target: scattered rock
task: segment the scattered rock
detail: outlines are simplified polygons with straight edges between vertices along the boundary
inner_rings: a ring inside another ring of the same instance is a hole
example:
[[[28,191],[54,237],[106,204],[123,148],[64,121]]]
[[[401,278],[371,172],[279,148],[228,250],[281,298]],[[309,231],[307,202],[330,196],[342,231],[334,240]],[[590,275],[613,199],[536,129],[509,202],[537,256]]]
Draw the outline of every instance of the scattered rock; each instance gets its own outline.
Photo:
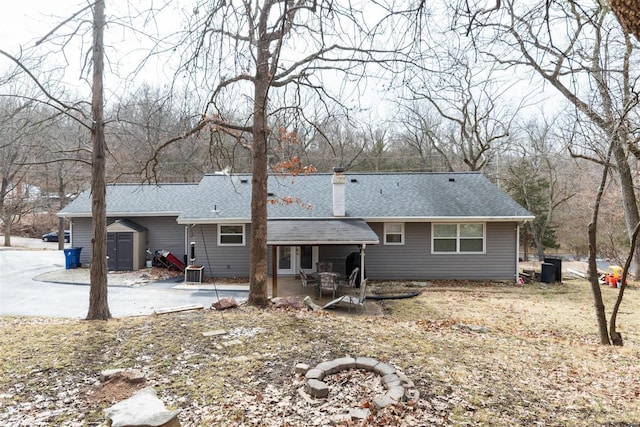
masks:
[[[115,368],[117,369],[113,369],[103,370],[100,374],[100,382],[104,382],[118,374],[125,371],[124,370],[123,368]]]
[[[271,304],[273,304],[275,308],[291,308],[297,310],[302,309],[304,306],[297,297],[278,297],[271,299]]]
[[[303,301],[304,305],[308,307],[311,310],[316,311],[324,309],[320,306],[314,303],[310,297],[308,296],[306,296]]]
[[[312,396],[318,398],[324,398],[328,396],[329,390],[327,384],[319,380],[315,379],[308,379],[306,386],[306,392]]]
[[[134,369],[129,368],[127,369],[118,368],[114,369],[105,370],[100,373],[100,381],[104,382],[116,377],[120,378],[125,381],[132,384],[137,384],[146,381],[146,377],[141,371]]]
[[[224,297],[213,303],[212,304],[212,308],[213,308],[220,311],[221,310],[238,307],[238,304],[234,297]]]
[[[354,420],[363,420],[368,418],[371,412],[368,408],[351,408],[349,412],[350,418]]]
[[[109,422],[112,427],[138,427],[142,426],[155,427],[180,427],[180,423],[177,417],[181,410],[171,411],[167,410],[162,402],[157,396],[155,389],[148,387],[141,390],[128,399],[122,401],[105,410],[105,416],[112,421]]]
[[[238,339],[233,339],[235,340],[231,340],[223,342],[222,343],[223,346],[228,348],[229,347],[239,345],[243,344],[242,343],[242,341]]]
[[[308,364],[301,363],[297,363],[294,369],[294,373],[304,375],[309,371],[310,367]]]

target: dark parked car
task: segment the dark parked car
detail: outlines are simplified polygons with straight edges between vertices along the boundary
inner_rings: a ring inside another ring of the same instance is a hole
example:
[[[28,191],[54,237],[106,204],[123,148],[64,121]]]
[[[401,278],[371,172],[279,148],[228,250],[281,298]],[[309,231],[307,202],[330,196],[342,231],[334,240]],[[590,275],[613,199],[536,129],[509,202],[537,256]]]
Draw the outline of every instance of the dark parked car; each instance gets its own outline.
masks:
[[[42,236],[42,240],[46,242],[58,242],[58,233],[56,232],[52,232],[45,234]],[[70,231],[65,229],[64,234],[64,240],[65,244],[70,242]]]

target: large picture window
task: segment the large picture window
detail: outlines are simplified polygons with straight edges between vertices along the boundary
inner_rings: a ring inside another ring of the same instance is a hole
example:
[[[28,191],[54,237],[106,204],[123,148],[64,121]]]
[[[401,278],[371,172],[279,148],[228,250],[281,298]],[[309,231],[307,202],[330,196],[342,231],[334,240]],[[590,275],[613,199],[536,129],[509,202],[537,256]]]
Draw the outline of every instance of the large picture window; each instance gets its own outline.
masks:
[[[454,224],[432,223],[432,253],[484,253],[485,249],[485,226],[481,223],[468,223]]]
[[[404,245],[404,223],[384,223],[384,245]]]
[[[245,246],[245,228],[244,224],[218,224],[218,245],[225,246]]]

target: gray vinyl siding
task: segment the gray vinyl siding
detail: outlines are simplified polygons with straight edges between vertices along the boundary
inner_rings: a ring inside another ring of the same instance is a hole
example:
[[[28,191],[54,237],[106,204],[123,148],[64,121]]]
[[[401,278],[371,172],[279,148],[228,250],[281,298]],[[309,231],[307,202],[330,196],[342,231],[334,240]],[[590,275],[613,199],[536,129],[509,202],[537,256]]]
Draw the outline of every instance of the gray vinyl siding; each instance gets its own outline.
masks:
[[[405,223],[405,245],[367,245],[365,264],[368,277],[372,279],[413,279],[417,280],[434,279],[464,279],[475,280],[486,279],[515,280],[516,262],[516,223],[486,223],[486,254],[431,254],[431,223]],[[378,234],[380,241],[384,242],[383,223],[370,223],[371,228]]]
[[[250,266],[250,238],[251,228],[250,224],[245,224],[245,246],[218,246],[218,240],[217,235],[218,227],[216,223],[209,225],[195,225],[193,228],[189,227],[188,238],[188,242],[195,242],[195,250],[196,260],[195,264],[204,266],[204,277],[248,277]]]
[[[86,264],[90,263],[92,254],[92,243],[91,245],[92,233],[91,218],[73,218],[71,221],[71,247],[82,247],[80,254],[80,261],[82,264]]]
[[[185,226],[176,223],[176,217],[131,217],[127,219],[148,229],[146,247],[153,252],[157,250],[169,251],[179,259],[182,260],[185,253]],[[83,247],[80,256],[80,261],[84,264],[90,264],[92,255],[92,243],[91,245],[92,233],[91,218],[72,218],[72,247]],[[113,223],[117,218],[107,218],[107,225]]]

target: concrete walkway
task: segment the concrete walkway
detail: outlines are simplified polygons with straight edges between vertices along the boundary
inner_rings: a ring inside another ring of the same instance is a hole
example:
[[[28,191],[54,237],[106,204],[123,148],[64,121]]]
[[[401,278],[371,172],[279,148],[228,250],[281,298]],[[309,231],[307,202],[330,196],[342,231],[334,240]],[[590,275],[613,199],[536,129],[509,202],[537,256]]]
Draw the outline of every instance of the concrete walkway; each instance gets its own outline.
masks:
[[[44,250],[36,248],[22,250],[8,249],[0,251],[0,315],[33,316],[72,318],[84,318],[88,311],[89,293],[90,287],[88,283],[66,283],[64,279],[49,281],[35,280],[44,277],[64,277],[65,261],[63,252],[58,250]],[[207,308],[221,297],[233,297],[240,303],[246,301],[248,294],[248,284],[183,284],[181,276],[140,286],[131,286],[120,284],[110,284],[108,288],[108,297],[110,310],[113,317],[124,317],[138,315],[148,315],[158,311],[187,306],[198,305]],[[278,296],[312,297],[315,303],[322,306],[329,301],[330,297],[319,298],[313,288],[302,290],[298,279],[294,277],[278,277]],[[371,301],[367,306],[367,314],[380,314],[380,306]],[[338,314],[347,313],[347,307],[338,307],[330,311]],[[268,291],[271,298],[271,280],[268,281]],[[62,274],[49,274],[55,271]]]

